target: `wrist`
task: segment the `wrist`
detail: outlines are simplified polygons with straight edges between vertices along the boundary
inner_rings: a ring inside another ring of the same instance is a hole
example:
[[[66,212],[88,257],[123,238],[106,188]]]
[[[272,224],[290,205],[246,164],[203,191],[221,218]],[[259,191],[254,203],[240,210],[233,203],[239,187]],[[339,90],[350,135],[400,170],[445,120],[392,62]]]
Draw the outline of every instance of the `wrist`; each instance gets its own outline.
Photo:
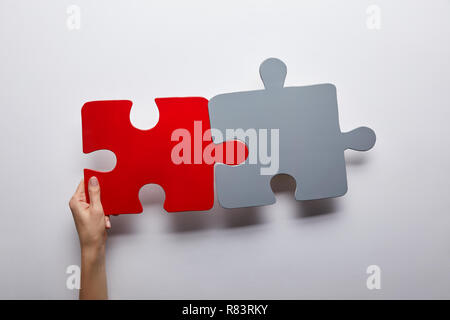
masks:
[[[82,259],[95,260],[99,259],[100,258],[104,258],[105,254],[105,244],[99,244],[97,245],[82,245],[81,248],[81,253]]]

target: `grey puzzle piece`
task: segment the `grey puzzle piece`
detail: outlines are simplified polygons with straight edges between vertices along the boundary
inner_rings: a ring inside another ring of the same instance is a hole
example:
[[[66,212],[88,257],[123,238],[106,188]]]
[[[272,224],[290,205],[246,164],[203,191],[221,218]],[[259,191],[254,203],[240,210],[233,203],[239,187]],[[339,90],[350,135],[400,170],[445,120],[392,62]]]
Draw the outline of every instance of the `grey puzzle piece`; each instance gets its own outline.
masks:
[[[291,175],[297,182],[295,194],[296,200],[308,200],[343,196],[347,191],[347,183],[344,153],[346,149],[365,151],[372,148],[376,139],[374,131],[366,127],[360,127],[344,134],[339,128],[336,88],[331,83],[297,87],[283,87],[287,71],[286,65],[278,59],[271,58],[264,61],[260,67],[260,74],[266,90],[261,90],[221,94],[212,98],[209,103],[209,111],[211,126],[225,133],[227,129],[240,129],[279,129],[279,168],[276,173],[269,175],[261,175],[261,168],[265,166],[258,162],[253,164],[246,162],[237,166],[230,166],[223,164],[216,164],[215,168],[216,186],[219,203],[226,208],[232,208],[267,205],[276,202],[269,182],[275,174],[283,173]],[[213,143],[221,143],[224,139],[213,135]],[[248,144],[249,140],[241,139]]]

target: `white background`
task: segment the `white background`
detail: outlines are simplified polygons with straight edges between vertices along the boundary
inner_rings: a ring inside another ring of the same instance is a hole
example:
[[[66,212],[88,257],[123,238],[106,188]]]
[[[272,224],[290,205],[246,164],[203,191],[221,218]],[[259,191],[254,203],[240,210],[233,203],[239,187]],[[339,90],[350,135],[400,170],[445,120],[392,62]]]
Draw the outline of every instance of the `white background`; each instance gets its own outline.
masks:
[[[347,195],[335,200],[299,203],[293,199],[293,180],[278,178],[274,183],[277,199],[276,205],[253,209],[225,210],[216,205],[209,213],[167,213],[161,208],[165,193],[156,185],[143,187],[140,196],[145,208],[144,214],[114,217],[108,239],[107,263],[110,298],[276,298],[450,298],[450,215],[449,211],[450,127],[450,0],[298,1],[239,0],[169,1],[36,1],[0,0],[0,148],[1,197],[0,244],[0,298],[77,298],[78,291],[66,289],[66,267],[80,262],[78,240],[68,203],[85,167],[106,170],[114,168],[115,159],[108,151],[95,156],[82,154],[80,109],[85,101],[105,99],[131,99],[135,104],[130,118],[138,128],[150,128],[159,120],[154,97],[201,96],[208,98],[220,93],[263,88],[258,72],[259,64],[268,57],[278,57],[288,65],[287,86],[331,82],[337,86],[341,129],[347,131],[362,125],[374,128],[378,142],[370,152],[346,151],[349,188]],[[381,290],[367,290],[366,269],[371,263],[381,267]],[[367,29],[367,7],[373,3],[381,7],[381,30]],[[81,8],[81,29],[68,30],[66,9],[73,3]]]

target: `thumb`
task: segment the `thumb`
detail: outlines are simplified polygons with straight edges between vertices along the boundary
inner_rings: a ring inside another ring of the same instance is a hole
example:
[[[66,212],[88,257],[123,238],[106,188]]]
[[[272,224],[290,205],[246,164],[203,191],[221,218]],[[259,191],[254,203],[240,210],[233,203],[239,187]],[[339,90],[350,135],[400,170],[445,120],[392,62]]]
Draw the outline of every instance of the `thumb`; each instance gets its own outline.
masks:
[[[98,180],[98,179],[94,176],[90,178],[88,185],[88,190],[90,199],[90,203],[92,207],[97,208],[101,208],[100,192],[100,188]]]

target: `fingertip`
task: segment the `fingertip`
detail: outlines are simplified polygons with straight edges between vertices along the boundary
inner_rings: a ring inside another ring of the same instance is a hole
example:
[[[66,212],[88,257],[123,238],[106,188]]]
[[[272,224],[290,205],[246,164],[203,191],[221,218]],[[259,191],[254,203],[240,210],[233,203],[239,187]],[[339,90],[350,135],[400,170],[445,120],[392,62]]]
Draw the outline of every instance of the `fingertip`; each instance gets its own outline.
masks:
[[[77,187],[75,194],[82,194],[80,193],[84,192],[84,180],[83,178]]]
[[[110,229],[111,228],[111,224],[109,216],[105,216],[105,225],[106,229]]]
[[[93,176],[89,179],[89,186],[96,187],[100,184],[99,183],[97,177]]]
[[[94,176],[89,179],[88,186],[88,190],[90,201],[91,204],[95,207],[101,208],[100,207],[101,203],[100,196],[100,190],[98,178]]]

